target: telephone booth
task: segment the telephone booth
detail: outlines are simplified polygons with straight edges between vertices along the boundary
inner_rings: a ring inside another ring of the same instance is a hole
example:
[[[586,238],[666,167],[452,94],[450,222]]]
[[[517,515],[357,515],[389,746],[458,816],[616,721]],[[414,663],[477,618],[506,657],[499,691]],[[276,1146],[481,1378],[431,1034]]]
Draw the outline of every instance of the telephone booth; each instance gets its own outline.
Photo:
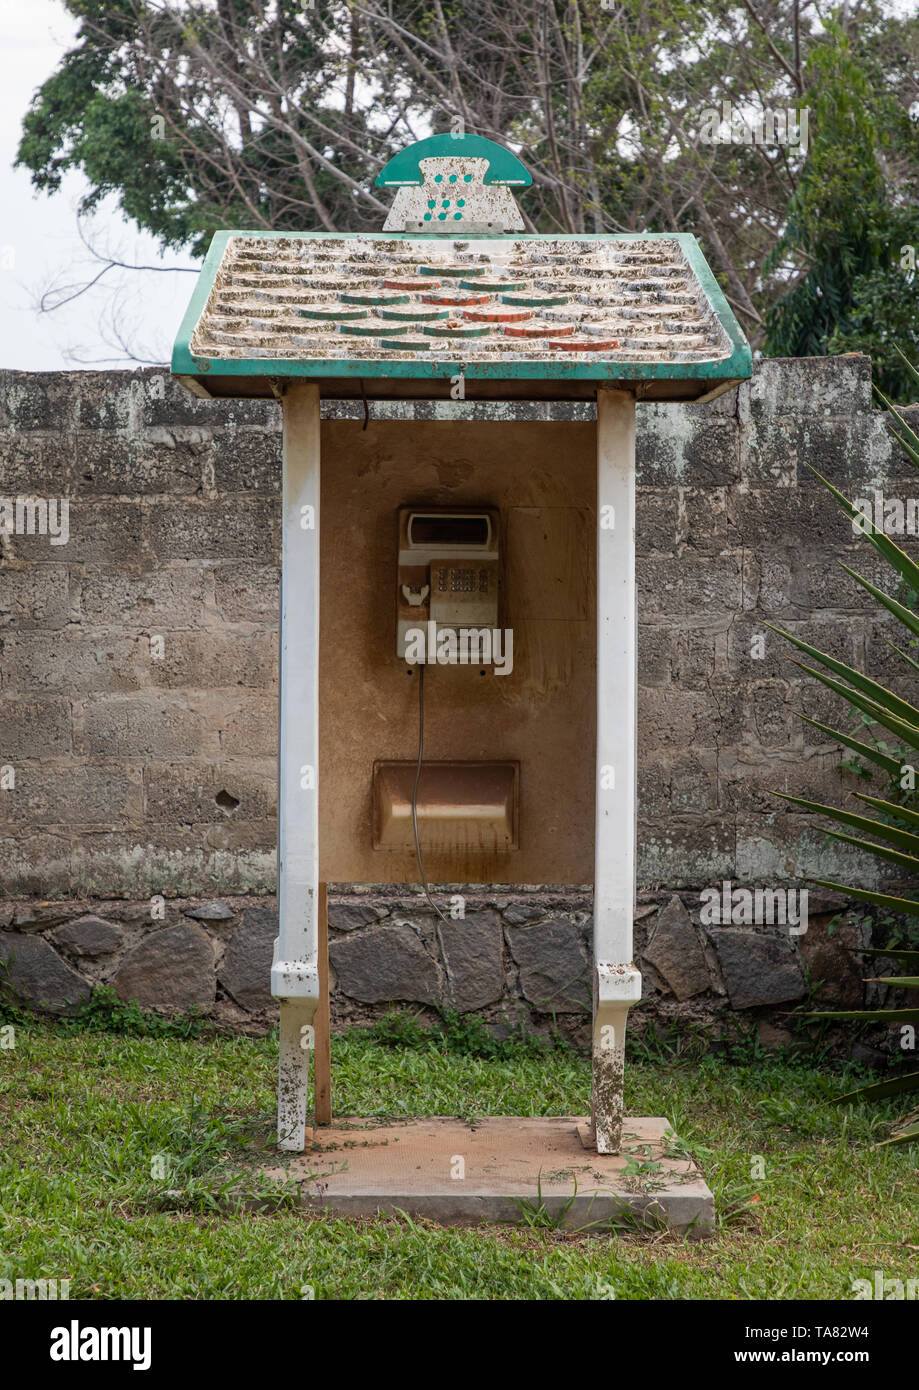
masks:
[[[316,1123],[328,1120],[326,883],[593,885],[593,1063],[590,1114],[580,1137],[597,1154],[617,1154],[621,1145],[624,1041],[628,1011],[642,993],[632,951],[636,790],[635,402],[706,401],[751,375],[751,352],[693,236],[682,234],[528,235],[517,200],[532,178],[511,151],[477,136],[436,135],[400,151],[375,180],[396,194],[379,234],[220,232],[214,238],[176,344],[172,370],[197,396],[277,398],[283,411],[278,895],[279,932],[270,982],[280,1005],[279,1145],[294,1151],[305,1147],[310,1056],[316,1051]],[[447,896],[432,890],[434,909],[446,916]]]

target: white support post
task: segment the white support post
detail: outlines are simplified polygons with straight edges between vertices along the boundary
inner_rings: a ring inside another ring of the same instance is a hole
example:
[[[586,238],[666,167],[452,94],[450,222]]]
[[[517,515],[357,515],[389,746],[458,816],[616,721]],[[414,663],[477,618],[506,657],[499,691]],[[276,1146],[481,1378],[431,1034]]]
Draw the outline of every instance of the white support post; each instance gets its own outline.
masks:
[[[637,631],[635,565],[635,399],[630,392],[600,389],[597,405],[598,488],[597,579],[597,767],[595,831],[593,1019],[591,1126],[598,1153],[619,1153],[622,1131],[625,1034],[628,1010],[641,996],[641,978],[631,958],[635,891],[636,747],[637,728]]]
[[[320,427],[319,389],[315,384],[289,384],[283,407],[282,560],[280,631],[278,903],[279,929],[271,975],[271,992],[280,1002],[280,1051],[278,1105],[278,1143],[282,1149],[299,1151],[304,1149],[310,1054],[313,1044],[313,1021],[319,1000],[318,945],[319,876],[318,834],[319,538]]]

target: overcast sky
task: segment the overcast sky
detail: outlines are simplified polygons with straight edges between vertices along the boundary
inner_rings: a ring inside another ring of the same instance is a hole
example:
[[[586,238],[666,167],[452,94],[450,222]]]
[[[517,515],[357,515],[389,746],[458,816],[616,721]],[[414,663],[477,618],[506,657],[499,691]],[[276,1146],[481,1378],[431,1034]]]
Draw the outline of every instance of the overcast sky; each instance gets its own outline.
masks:
[[[35,193],[27,170],[13,170],[24,115],[36,89],[54,71],[63,53],[76,40],[77,24],[58,0],[0,0],[0,327],[0,369],[57,370],[64,368],[133,366],[113,340],[112,316],[122,325],[133,353],[166,362],[194,284],[192,274],[109,270],[98,287],[55,313],[39,313],[34,302],[53,285],[82,284],[102,267],[93,263],[78,237],[76,207],[89,185],[81,174],[69,174],[57,196]],[[192,258],[171,252],[161,254],[152,238],[121,218],[113,198],[90,224],[99,247],[131,265],[195,266]]]

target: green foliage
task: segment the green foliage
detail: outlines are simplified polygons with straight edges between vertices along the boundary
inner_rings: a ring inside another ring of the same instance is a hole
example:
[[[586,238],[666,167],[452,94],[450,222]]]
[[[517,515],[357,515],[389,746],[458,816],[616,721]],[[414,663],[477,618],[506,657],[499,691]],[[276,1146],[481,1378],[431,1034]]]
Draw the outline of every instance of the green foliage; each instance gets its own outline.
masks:
[[[9,978],[9,963],[4,959],[0,959],[0,1023],[7,1024],[25,1024],[30,1017],[17,1002],[15,994]]]
[[[167,1016],[142,1010],[136,1001],[123,1001],[108,985],[97,985],[93,989],[89,999],[80,1007],[73,1017],[62,1021],[61,1026],[67,1029],[75,1029],[137,1037],[162,1038],[193,1038],[199,1036],[204,1022],[193,1012],[185,1015]]]
[[[828,42],[813,49],[808,63],[811,148],[788,206],[785,228],[765,266],[768,272],[787,272],[793,281],[767,311],[766,353],[790,356],[812,356],[851,351],[871,352],[876,379],[891,397],[902,400],[910,385],[908,372],[894,346],[898,340],[913,351],[919,350],[919,313],[915,264],[919,249],[919,186],[915,165],[919,149],[919,127],[877,79],[871,65],[857,59],[850,42],[835,25],[828,26]],[[885,169],[905,163],[909,169],[904,186],[897,190]]]
[[[418,1051],[435,1051],[448,1055],[500,1060],[528,1057],[543,1057],[554,1052],[571,1052],[571,1045],[556,1030],[548,1040],[528,1033],[522,1018],[507,1036],[499,1038],[492,1032],[478,1015],[443,1010],[435,1027],[426,1028],[419,1022],[418,1015],[392,1008],[371,1026],[370,1032],[376,1042],[382,1045]]]
[[[630,1024],[626,1034],[626,1056],[629,1063],[646,1063],[663,1067],[697,1063],[711,1048],[711,1039],[709,1031],[701,1025],[681,1021],[679,1025],[669,1026],[650,1020],[641,1020],[639,1028]]]
[[[845,826],[845,831],[830,830],[829,836],[901,868],[914,877],[919,871],[919,817],[914,773],[911,780],[906,769],[913,766],[919,746],[919,709],[876,681],[788,633],[779,633],[817,664],[798,666],[848,703],[870,730],[880,728],[892,734],[907,754],[898,762],[886,752],[878,758],[868,745],[855,745],[883,770],[891,789],[880,798],[859,790],[854,798],[874,814],[832,806],[780,793],[782,799]],[[914,610],[919,589],[919,566],[825,479],[820,478],[848,517],[857,523],[876,551],[892,568],[900,581],[900,598],[894,599],[844,564],[842,568],[906,629],[908,643],[915,647],[919,632],[919,617]],[[850,1020],[919,1026],[919,1006],[908,1002],[885,1009],[811,1012],[804,1017],[814,1020]],[[910,920],[919,917],[919,900],[817,880],[823,885]],[[841,1100],[873,1099],[919,1090],[919,1072],[848,1092]],[[896,1126],[889,1142],[919,1141],[919,1109],[911,1112]],[[919,465],[919,436],[897,415],[896,436],[908,446],[907,455]],[[912,975],[877,978],[876,983],[910,992],[919,989],[915,968]],[[885,951],[908,968],[919,965],[919,953],[893,950]],[[911,671],[917,667],[913,657],[890,644]],[[904,359],[906,379],[919,382],[916,369]],[[853,741],[838,733],[840,740],[852,748]]]
[[[537,1175],[537,1198],[533,1201],[515,1199],[515,1203],[520,1213],[520,1224],[530,1230],[558,1230],[563,1229],[577,1197],[577,1179],[574,1180],[572,1193],[561,1204],[555,1212],[550,1209],[543,1196],[542,1187],[542,1172]]]
[[[317,207],[324,212],[323,226],[366,226],[348,185],[329,171],[334,168],[369,185],[380,140],[352,108],[343,114],[329,78],[330,49],[347,29],[347,5],[302,6],[295,0],[281,0],[270,8],[237,0],[224,0],[215,7],[203,0],[190,0],[178,10],[133,0],[65,0],[80,25],[78,41],[39,90],[25,118],[17,163],[31,170],[35,187],[56,192],[66,171],[81,168],[92,186],[80,209],[91,212],[109,193],[116,193],[124,215],[151,232],[165,245],[203,255],[215,229],[242,226],[303,229],[315,224]],[[310,159],[304,146],[318,139],[324,148]]]
[[[274,1151],[259,1122],[247,1117],[217,1112],[196,1095],[184,1105],[151,1115],[146,1107],[129,1103],[125,1108],[125,1120],[131,1131],[131,1146],[141,1154],[160,1158],[162,1169],[157,1177],[151,1171],[147,1181],[139,1184],[136,1198],[138,1210],[178,1212],[221,1212],[244,1209],[265,1212],[300,1208],[299,1192],[289,1181],[274,1182],[250,1171],[241,1160],[267,1159]]]
[[[912,353],[919,354],[919,208],[894,209],[884,220],[882,235],[878,240],[876,262],[865,272],[854,277],[851,288],[851,302],[845,316],[841,316],[827,341],[826,351],[831,354],[861,351],[871,356],[876,374],[886,393],[895,401],[906,401],[910,388],[909,377],[898,358],[896,342],[907,343]]]

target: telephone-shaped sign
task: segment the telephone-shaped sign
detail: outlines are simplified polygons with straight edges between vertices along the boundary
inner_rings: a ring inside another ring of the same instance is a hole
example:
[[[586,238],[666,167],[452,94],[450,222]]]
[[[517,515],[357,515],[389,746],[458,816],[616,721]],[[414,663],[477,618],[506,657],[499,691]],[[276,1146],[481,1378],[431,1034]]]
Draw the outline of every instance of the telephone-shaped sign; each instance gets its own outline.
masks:
[[[518,158],[501,145],[479,136],[448,133],[431,136],[406,147],[388,161],[375,180],[376,186],[399,189],[384,225],[384,231],[406,231],[427,234],[498,233],[524,230],[524,222],[510,188],[531,186],[532,176]]]

